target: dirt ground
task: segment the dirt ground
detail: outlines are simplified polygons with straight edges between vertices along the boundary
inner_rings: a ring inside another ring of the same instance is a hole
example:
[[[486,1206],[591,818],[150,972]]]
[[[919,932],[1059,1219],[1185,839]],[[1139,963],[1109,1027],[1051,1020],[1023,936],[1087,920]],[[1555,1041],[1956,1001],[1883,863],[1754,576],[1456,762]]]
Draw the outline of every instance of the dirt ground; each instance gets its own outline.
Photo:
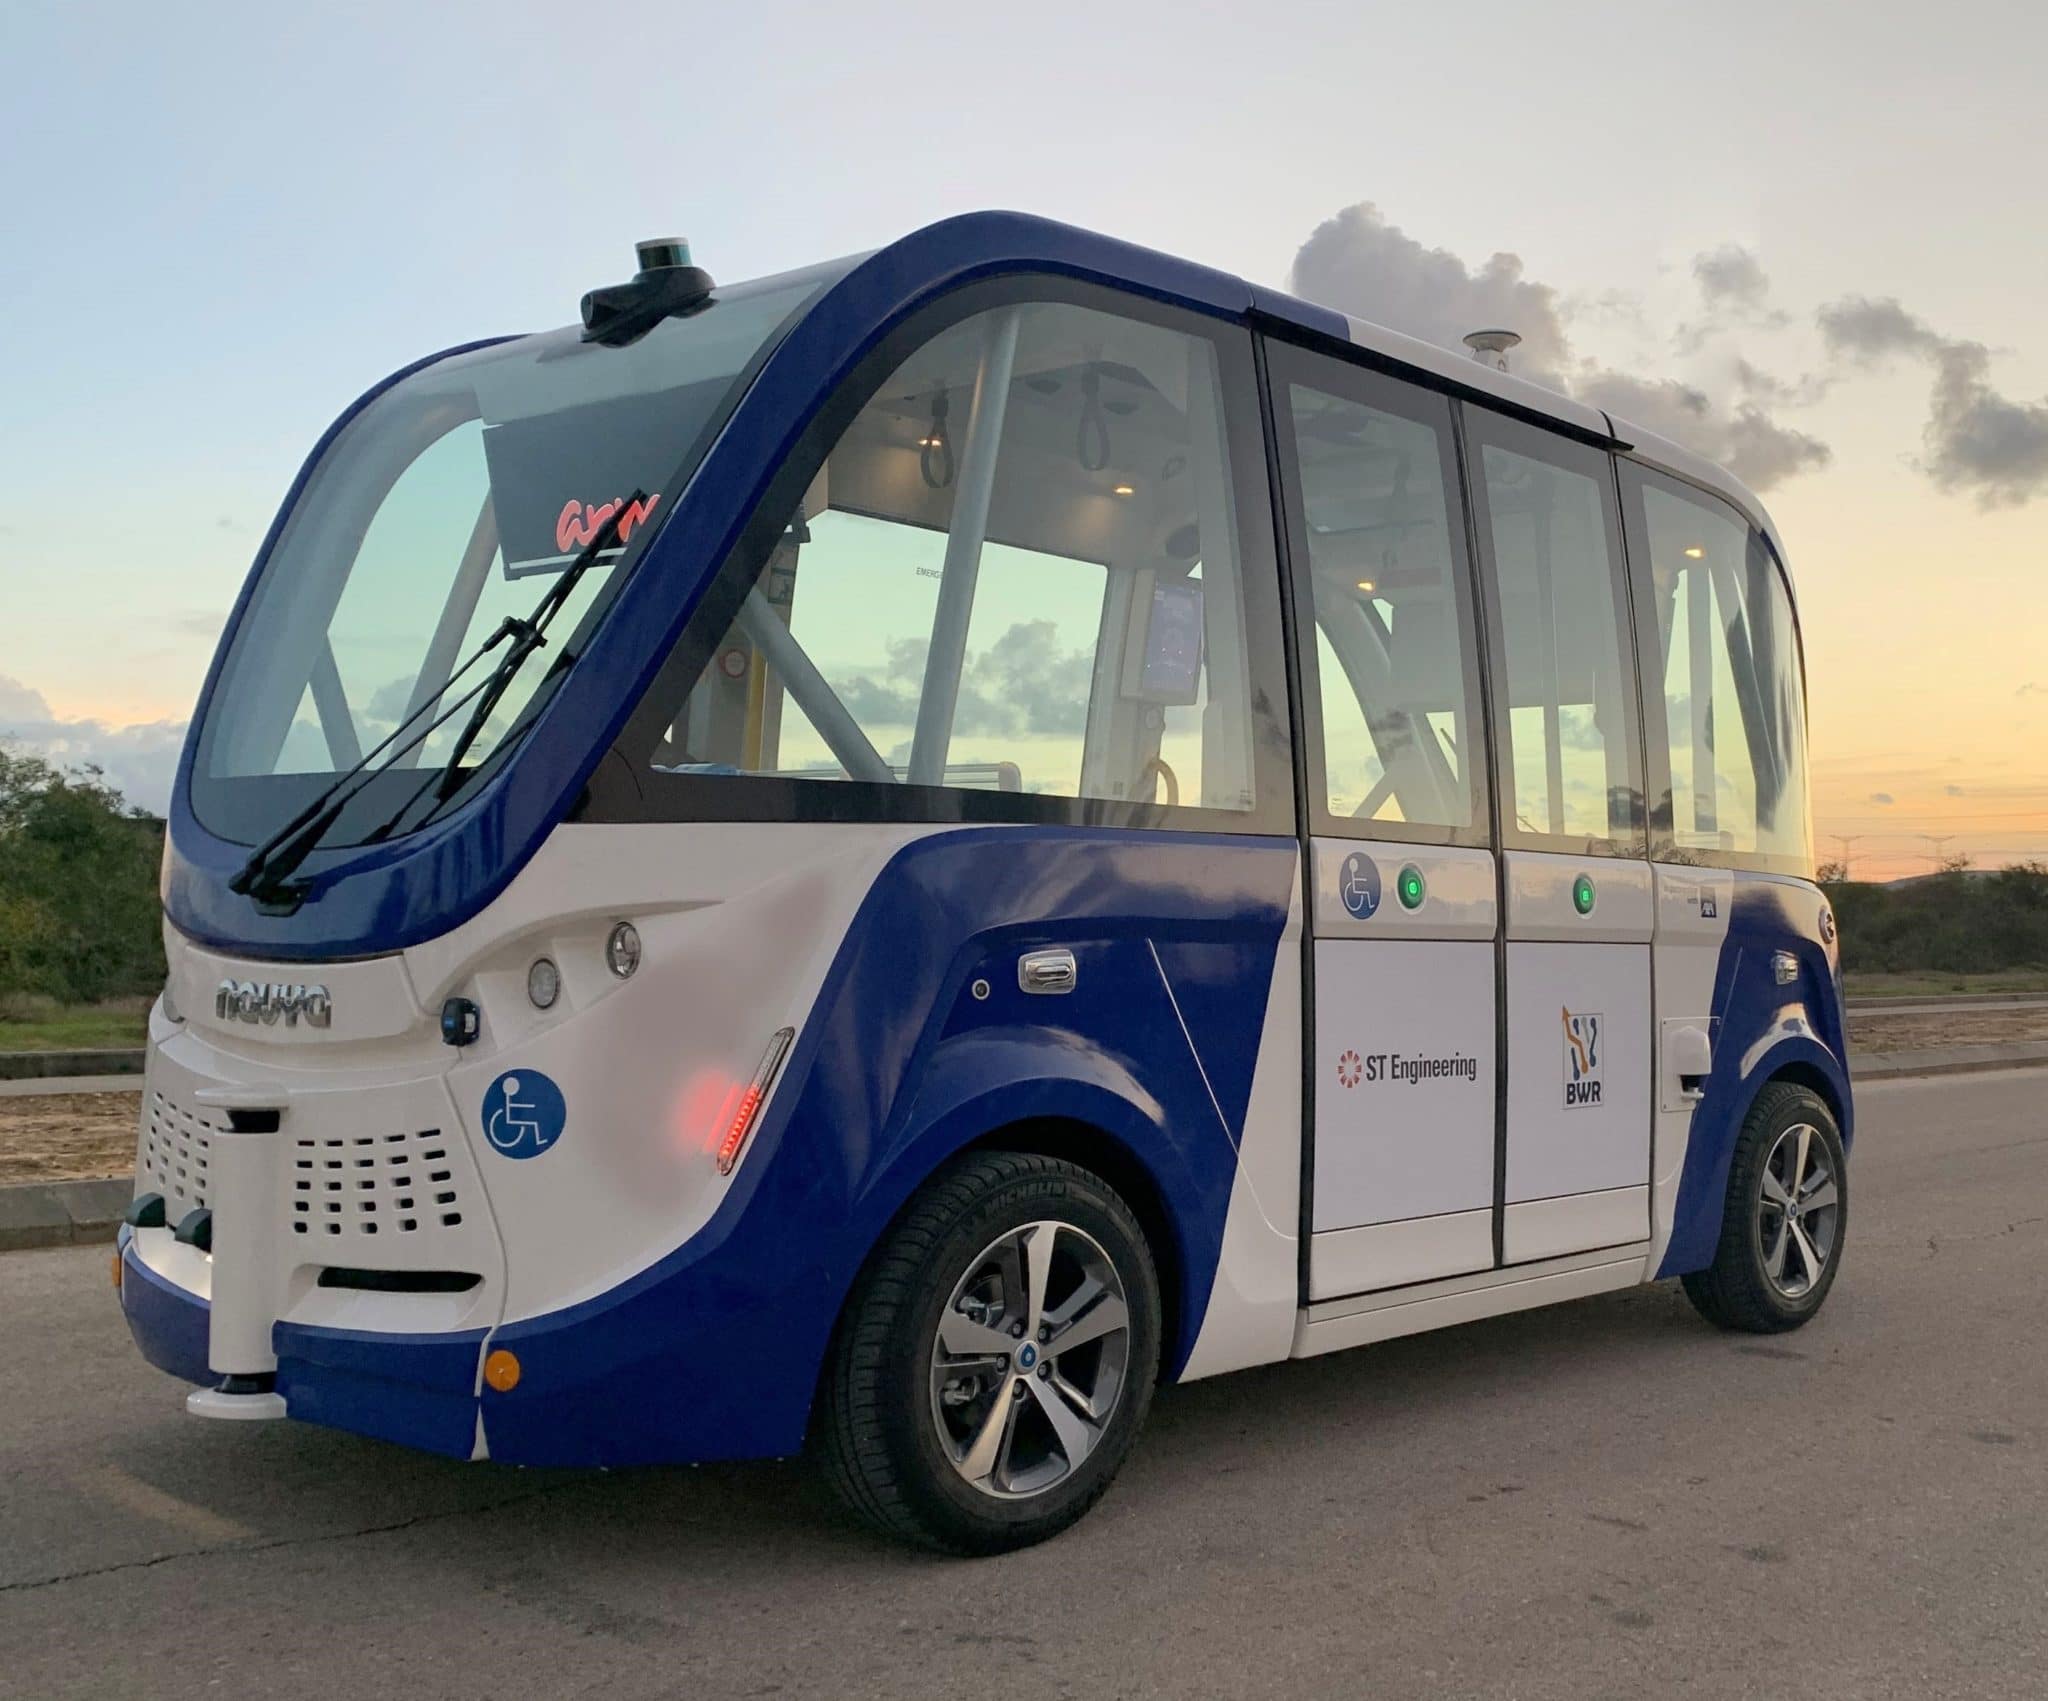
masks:
[[[132,1172],[135,1154],[140,1091],[0,1098],[0,1185],[126,1175]]]
[[[1877,1053],[1954,1045],[1984,1045],[2026,1042],[2048,1042],[2048,1000],[2032,1006],[2009,1007],[1992,1004],[1918,1015],[1852,1011],[1849,1024],[1852,1051]]]
[[[132,1171],[139,1103],[138,1091],[82,1095],[57,1095],[0,1099],[0,1184],[123,1175]],[[2048,1004],[2010,1009],[1993,1005],[1916,1015],[1857,1012],[1850,1021],[1851,1047],[1860,1052],[1883,1052],[1951,1045],[2048,1042]]]

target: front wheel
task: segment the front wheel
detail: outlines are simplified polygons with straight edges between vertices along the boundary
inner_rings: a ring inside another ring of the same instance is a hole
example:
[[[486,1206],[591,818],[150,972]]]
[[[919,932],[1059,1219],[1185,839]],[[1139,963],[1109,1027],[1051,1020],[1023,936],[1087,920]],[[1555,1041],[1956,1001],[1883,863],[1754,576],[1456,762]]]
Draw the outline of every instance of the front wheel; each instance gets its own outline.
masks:
[[[1759,1333],[1780,1332],[1801,1326],[1820,1309],[1839,1267],[1847,1221],[1848,1192],[1844,1148],[1827,1104],[1809,1089],[1780,1082],[1761,1091],[1740,1133],[1731,1164],[1720,1240],[1711,1266],[1682,1278],[1686,1294],[1704,1317],[1721,1327]]]
[[[958,1554],[994,1554],[1046,1539],[1081,1517],[1107,1489],[1143,1423],[1159,1366],[1160,1290],[1149,1247],[1129,1208],[1104,1181],[1076,1165],[1035,1155],[992,1152],[971,1155],[937,1176],[912,1202],[859,1281],[838,1332],[821,1394],[816,1440],[827,1477],[854,1512],[885,1533]]]

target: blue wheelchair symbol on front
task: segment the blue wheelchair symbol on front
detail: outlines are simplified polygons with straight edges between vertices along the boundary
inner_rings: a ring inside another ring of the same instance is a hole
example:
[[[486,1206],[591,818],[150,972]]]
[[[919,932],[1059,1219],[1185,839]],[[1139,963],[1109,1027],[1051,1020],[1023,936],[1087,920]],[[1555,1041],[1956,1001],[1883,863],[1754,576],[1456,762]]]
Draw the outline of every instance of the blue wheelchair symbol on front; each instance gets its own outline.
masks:
[[[1354,853],[1345,860],[1340,872],[1340,895],[1347,911],[1357,919],[1368,919],[1375,913],[1381,898],[1380,874],[1374,861],[1364,853]]]
[[[485,1092],[483,1107],[484,1130],[494,1150],[512,1159],[534,1158],[552,1147],[561,1138],[566,1122],[566,1104],[561,1090],[549,1077],[535,1070],[525,1069],[502,1073]]]

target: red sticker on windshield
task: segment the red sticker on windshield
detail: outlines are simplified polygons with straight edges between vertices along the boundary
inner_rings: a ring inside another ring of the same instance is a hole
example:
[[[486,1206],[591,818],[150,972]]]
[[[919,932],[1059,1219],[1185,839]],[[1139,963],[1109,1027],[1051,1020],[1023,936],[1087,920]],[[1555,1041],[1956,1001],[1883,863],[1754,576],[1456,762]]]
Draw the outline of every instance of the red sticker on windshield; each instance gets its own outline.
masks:
[[[591,505],[572,498],[561,510],[556,521],[556,541],[558,549],[565,552],[587,546],[621,509],[621,500],[616,498],[602,505]],[[622,544],[629,541],[634,529],[651,517],[660,499],[660,492],[626,504],[618,526],[617,539]]]

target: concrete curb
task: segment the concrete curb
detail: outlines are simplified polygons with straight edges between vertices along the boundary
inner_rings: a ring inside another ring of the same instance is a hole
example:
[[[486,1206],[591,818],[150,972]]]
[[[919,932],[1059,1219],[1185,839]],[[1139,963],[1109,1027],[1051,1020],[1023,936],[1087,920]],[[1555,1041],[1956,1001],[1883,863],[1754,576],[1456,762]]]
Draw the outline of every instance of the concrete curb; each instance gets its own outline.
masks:
[[[0,1052],[0,1080],[112,1075],[142,1075],[144,1068],[145,1050],[137,1049]]]
[[[131,1177],[0,1186],[0,1251],[111,1241],[135,1193]]]
[[[74,1094],[139,1093],[143,1085],[143,1078],[135,1075],[113,1074],[79,1077],[34,1077],[14,1079],[0,1079],[0,1101],[25,1098],[62,1096]]]
[[[2048,997],[2048,991],[1996,991],[1992,992],[1915,994],[1899,993],[1868,995],[1844,1000],[1849,1013],[1881,1013],[1890,1008],[1908,1006],[1938,1006],[1962,1008],[2038,1001]]]
[[[2048,1066],[2048,1043],[2018,1042],[2005,1044],[1912,1049],[1880,1054],[1851,1054],[1848,1067],[1852,1085],[1870,1081]]]

